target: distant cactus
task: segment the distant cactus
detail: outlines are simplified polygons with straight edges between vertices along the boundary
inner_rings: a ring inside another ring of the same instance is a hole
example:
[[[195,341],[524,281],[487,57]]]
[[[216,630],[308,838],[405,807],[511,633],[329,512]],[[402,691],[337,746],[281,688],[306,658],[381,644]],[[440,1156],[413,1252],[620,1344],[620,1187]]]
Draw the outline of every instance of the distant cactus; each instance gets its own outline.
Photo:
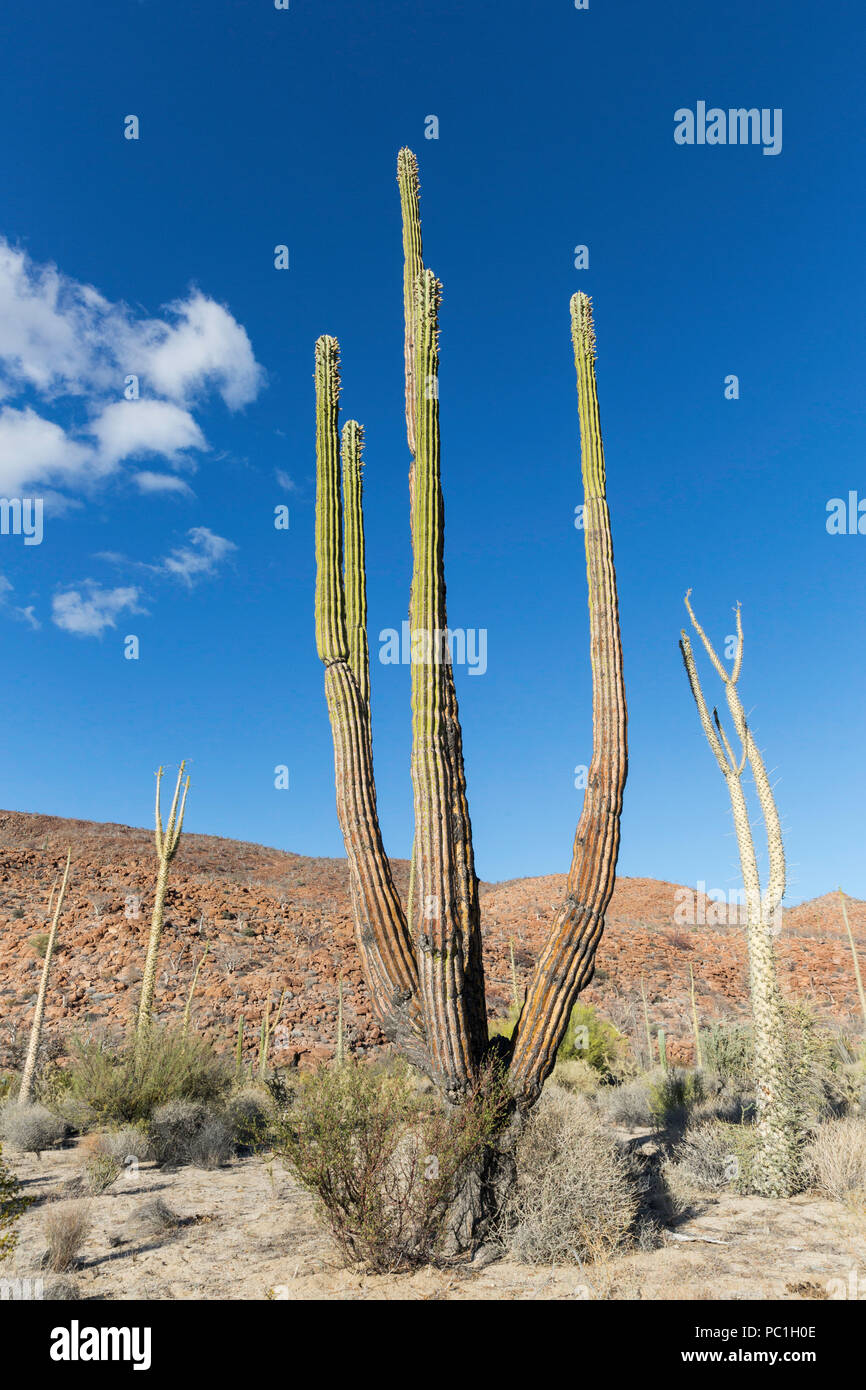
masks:
[[[845,896],[840,886],[838,890],[841,903],[843,916],[852,956],[854,972],[864,1024],[864,1037],[866,1037],[866,996],[854,937],[849,921]]]
[[[666,1040],[666,1032],[664,1028],[659,1028],[657,1032],[657,1040],[660,1064],[666,1072],[668,1069],[668,1062]]]
[[[143,976],[137,1027],[140,1035],[151,1026],[159,949],[163,927],[164,907],[170,866],[179,846],[183,822],[186,799],[190,783],[189,777],[183,782],[185,762],[181,762],[167,825],[163,828],[160,803],[160,792],[163,767],[159,768],[157,775],[155,815],[155,840],[159,866],[149,941]],[[181,787],[183,783],[183,794],[181,799]]]
[[[618,610],[595,375],[595,341],[590,300],[578,293],[571,302],[571,330],[578,384],[593,685],[593,755],[565,898],[535,972],[510,1043],[488,1043],[479,903],[454,676],[447,643],[438,390],[440,282],[423,264],[416,157],[409,150],[398,155],[398,180],[403,220],[406,418],[410,455],[409,491],[413,568],[410,595],[410,631],[420,647],[411,668],[413,731],[411,764],[415,818],[408,918],[395,888],[378,823],[372,760],[365,596],[360,427],[352,421],[339,433],[339,346],[332,336],[318,339],[315,362],[317,470],[316,551],[316,634],[334,743],[337,809],[347,851],[356,939],[377,1020],[387,1036],[455,1102],[472,1091],[490,1048],[510,1050],[510,1088],[519,1107],[532,1106],[554,1064],[578,994],[590,981],[614,881],[626,765],[626,716]]]
[[[680,648],[704,733],[726,781],[732,808],[747,903],[747,938],[754,1037],[758,1143],[752,1169],[751,1186],[760,1196],[781,1197],[791,1195],[798,1187],[800,1136],[798,1132],[796,1102],[790,1091],[789,1067],[785,1055],[785,1028],[772,933],[779,928],[786,879],[784,851],[778,813],[764,763],[749,730],[738,689],[743,657],[743,630],[740,606],[736,608],[737,643],[731,671],[727,670],[694,615],[688,591],[685,600],[690,620],[723,684],[741,754],[737,759],[715,708],[711,716],[703,694],[690,642],[685,630],[681,634]],[[742,777],[747,761],[751,768],[767,834],[769,860],[768,887],[763,895]]]
[[[696,999],[694,972],[691,964],[689,968],[690,980],[690,995],[693,1032],[695,1043],[695,1063],[697,1068],[702,1068],[703,1062],[701,1041]]]
[[[27,1104],[31,1101],[36,1065],[44,1018],[49,973],[56,940],[59,920],[64,900],[70,871],[71,853],[70,849],[63,874],[51,925],[45,949],[43,966],[19,1094],[19,1104]],[[48,910],[50,914],[54,891],[52,887]]]

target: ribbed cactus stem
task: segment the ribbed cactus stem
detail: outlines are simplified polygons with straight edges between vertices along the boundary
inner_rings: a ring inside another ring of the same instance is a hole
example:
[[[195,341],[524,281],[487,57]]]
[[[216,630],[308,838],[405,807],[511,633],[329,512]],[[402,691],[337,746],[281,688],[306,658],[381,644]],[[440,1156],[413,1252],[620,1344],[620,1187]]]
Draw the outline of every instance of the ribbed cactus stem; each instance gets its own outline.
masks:
[[[641,992],[643,1007],[647,1048],[648,1065],[652,1065],[653,1048],[648,1006],[645,988],[644,976],[641,976]]]
[[[161,816],[160,794],[163,768],[159,768],[157,775],[155,815],[155,841],[158,859],[158,872],[148,949],[144,968],[137,1026],[139,1036],[149,1029],[152,1018],[159,949],[163,927],[165,898],[167,890],[170,866],[177,852],[181,836],[186,802],[190,781],[188,775],[184,782],[185,762],[181,762],[168,820],[164,828]]]
[[[412,772],[415,804],[416,877],[419,908],[417,939],[419,979],[434,1075],[447,1098],[456,1101],[470,1088],[486,1044],[486,1019],[478,1012],[472,973],[477,970],[461,920],[457,891],[457,864],[452,819],[455,784],[446,720],[445,658],[447,630],[443,551],[444,509],[441,490],[438,382],[440,283],[430,270],[423,270],[417,282],[415,499],[412,530],[414,551],[410,620],[414,648],[411,672],[413,724]]]
[[[657,1032],[657,1040],[660,1064],[664,1070],[668,1070],[668,1064],[665,1029],[659,1028]]]
[[[316,629],[318,653],[325,666],[325,689],[334,746],[337,810],[347,852],[356,938],[377,1021],[387,1035],[420,1065],[425,1055],[421,1043],[423,1029],[413,949],[378,825],[370,729],[361,467],[362,431],[351,421],[344,435],[345,459],[341,459],[339,427],[339,347],[335,338],[323,337],[315,345],[317,487],[316,522]]]
[[[365,544],[362,497],[363,447],[363,427],[351,419],[344,427],[342,435],[342,477],[344,516],[344,570],[346,617],[349,666],[355,677],[362,700],[368,704],[370,691],[365,564]]]
[[[336,1065],[341,1068],[345,1062],[345,1044],[343,1002],[343,978],[341,973],[338,979],[338,1006],[336,1052]]]
[[[418,167],[416,155],[406,147],[398,152],[398,184],[400,195],[403,235],[404,271],[403,284],[404,316],[405,395],[407,436],[410,454],[414,457],[416,452],[415,429],[416,392],[415,372],[417,307],[416,302],[416,288],[418,277],[423,268],[423,255],[420,216]],[[410,472],[410,507],[413,500],[413,480]]]
[[[59,920],[63,905],[70,871],[71,853],[70,849],[63,874],[46,946],[44,961],[23,1071],[19,1095],[19,1103],[26,1104],[31,1100],[36,1067],[45,1011],[49,973],[56,942]],[[49,914],[54,892],[53,887],[49,902]]]
[[[595,338],[591,302],[585,294],[576,294],[571,301],[571,328],[577,379],[584,500],[584,533],[587,568],[593,696],[593,751],[565,898],[535,972],[516,1032],[512,1068],[512,1087],[523,1104],[532,1104],[552,1069],[577,996],[592,978],[595,955],[604,928],[604,916],[613,891],[620,836],[620,820],[627,769],[627,721],[616,583],[595,370]]]

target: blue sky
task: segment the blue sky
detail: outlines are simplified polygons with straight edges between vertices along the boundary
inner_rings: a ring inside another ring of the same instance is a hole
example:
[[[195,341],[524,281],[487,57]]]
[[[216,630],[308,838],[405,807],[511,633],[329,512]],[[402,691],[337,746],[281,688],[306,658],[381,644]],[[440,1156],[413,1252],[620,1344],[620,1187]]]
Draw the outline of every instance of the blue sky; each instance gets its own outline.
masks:
[[[0,494],[46,498],[43,543],[0,535],[0,620],[4,653],[1,803],[6,808],[148,825],[155,767],[188,758],[192,774],[187,827],[315,854],[343,853],[334,807],[332,753],[313,632],[313,341],[323,331],[341,338],[345,412],[364,421],[373,710],[381,820],[389,853],[411,849],[408,668],[378,662],[379,633],[405,619],[410,565],[403,414],[401,252],[394,158],[403,143],[419,153],[426,261],[443,280],[441,398],[450,624],[488,632],[486,673],[457,671],[479,874],[496,879],[565,870],[581,801],[573,769],[589,760],[591,734],[585,567],[573,509],[580,499],[577,410],[567,305],[575,289],[592,294],[629,699],[630,755],[620,872],[730,889],[740,881],[725,787],[699,727],[677,648],[686,587],[716,641],[732,631],[732,604],[742,601],[747,636],[741,694],[774,777],[787,840],[790,902],[836,887],[866,898],[863,850],[864,536],[827,534],[828,500],[866,491],[863,388],[864,18],[851,4],[670,5],[452,0],[293,0],[285,12],[262,0],[48,2],[0,23],[0,125],[5,152],[0,231]],[[759,145],[676,145],[674,113],[698,105],[783,110],[782,152],[768,157]],[[127,375],[139,375],[140,400],[123,402]],[[290,506],[290,529],[274,529],[274,507]],[[274,246],[289,246],[289,270],[274,269]],[[140,638],[139,660],[123,658],[128,634]],[[589,246],[589,269],[575,269],[575,245]],[[279,764],[290,767],[289,790],[273,787]],[[124,139],[126,116],[139,117],[139,139]],[[439,139],[425,139],[427,116],[439,117]],[[739,399],[724,398],[729,374],[739,377]],[[722,696],[704,661],[707,695]]]

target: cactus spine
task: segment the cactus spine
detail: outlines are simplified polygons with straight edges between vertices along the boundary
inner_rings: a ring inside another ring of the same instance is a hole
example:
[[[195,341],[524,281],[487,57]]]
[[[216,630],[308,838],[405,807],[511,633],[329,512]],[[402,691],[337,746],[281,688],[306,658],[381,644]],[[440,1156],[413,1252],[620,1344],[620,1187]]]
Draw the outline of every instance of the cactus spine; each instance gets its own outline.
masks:
[[[762,757],[751,736],[738,690],[743,658],[743,630],[740,606],[736,608],[737,644],[731,671],[727,671],[694,614],[688,591],[685,600],[690,620],[723,684],[736,735],[743,751],[737,760],[716,709],[711,717],[703,694],[689,638],[684,630],[681,634],[680,648],[703,730],[728,787],[747,902],[747,936],[750,989],[754,1032],[759,1144],[754,1163],[752,1183],[755,1191],[763,1196],[784,1197],[796,1190],[798,1179],[798,1143],[796,1106],[790,1092],[785,1056],[785,1031],[772,934],[778,927],[785,888],[785,860],[778,813]],[[747,761],[751,768],[767,832],[769,866],[767,891],[762,895],[759,871],[742,779]]]
[[[379,832],[373,779],[366,641],[360,639],[365,615],[360,427],[346,426],[340,449],[338,343],[330,336],[317,341],[315,370],[317,414],[316,631],[334,744],[337,809],[347,851],[357,941],[376,1016],[387,1036],[430,1073],[449,1100],[457,1102],[472,1085],[488,1050],[479,904],[456,693],[448,643],[445,583],[438,390],[440,282],[423,264],[416,157],[404,148],[398,156],[398,180],[403,221],[406,408],[413,571],[410,595],[411,671],[413,733],[411,766],[415,820],[408,923],[395,889]],[[626,717],[617,601],[595,378],[595,349],[590,300],[576,294],[570,306],[580,417],[593,686],[593,752],[588,787],[574,847],[567,897],[533,977],[513,1038],[510,1075],[514,1099],[521,1108],[535,1102],[552,1067],[578,992],[590,979],[614,880],[626,762]]]
[[[187,795],[190,783],[189,777],[184,781],[185,762],[181,761],[168,820],[164,828],[161,815],[160,794],[163,767],[158,768],[156,787],[155,816],[155,842],[159,865],[149,941],[143,976],[137,1027],[140,1036],[151,1026],[159,949],[163,927],[165,899],[170,866],[177,852],[181,836]]]
[[[70,848],[63,874],[46,947],[44,961],[19,1094],[19,1103],[26,1104],[31,1100],[36,1065],[44,1018],[48,981],[51,962],[55,946],[60,915],[62,908],[70,871],[71,853]],[[50,914],[54,890],[53,888],[48,910]]]

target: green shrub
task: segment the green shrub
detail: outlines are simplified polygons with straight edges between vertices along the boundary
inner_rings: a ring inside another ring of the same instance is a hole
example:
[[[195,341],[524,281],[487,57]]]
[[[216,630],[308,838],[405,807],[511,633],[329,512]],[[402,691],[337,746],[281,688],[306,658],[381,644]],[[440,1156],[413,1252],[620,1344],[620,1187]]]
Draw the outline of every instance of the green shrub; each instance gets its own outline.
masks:
[[[419,1095],[404,1065],[378,1070],[352,1060],[338,1068],[321,1068],[303,1080],[290,1111],[277,1125],[276,1149],[304,1187],[316,1195],[336,1242],[349,1260],[364,1262],[376,1272],[419,1267],[437,1256],[444,1236],[447,1212],[461,1176],[491,1142],[508,1110],[502,1075],[494,1066],[485,1071],[474,1093],[457,1110],[446,1109],[438,1098]]]
[[[649,1110],[654,1124],[659,1128],[684,1125],[694,1107],[703,1100],[705,1094],[701,1073],[697,1071],[690,1072],[679,1068],[669,1068],[651,1084],[649,1092]]]
[[[151,1028],[137,1048],[134,1041],[115,1049],[105,1041],[77,1041],[73,1043],[71,1065],[71,1090],[74,1098],[87,1104],[101,1119],[119,1123],[133,1123],[146,1120],[158,1106],[173,1100],[194,1100],[207,1104],[220,1100],[232,1086],[232,1072],[225,1060],[201,1037]]]
[[[704,1069],[719,1076],[724,1084],[733,1090],[749,1090],[754,1088],[754,1053],[752,1027],[745,1024],[722,1023],[700,1033]]]
[[[273,1103],[268,1093],[254,1088],[246,1088],[231,1096],[227,1102],[225,1118],[236,1144],[241,1148],[252,1151],[265,1147],[269,1139],[273,1113]]]
[[[4,1163],[1,1144],[0,1146],[0,1262],[12,1255],[17,1244],[18,1234],[16,1228],[17,1221],[33,1200],[21,1194],[21,1185]]]
[[[557,1053],[557,1061],[565,1061],[579,1059],[595,1070],[603,1079],[612,1080],[622,1075],[627,1063],[629,1048],[628,1040],[609,1021],[599,1018],[594,1006],[579,1002],[573,1008],[566,1033]]]
[[[48,943],[50,938],[48,933],[37,933],[29,939],[29,944],[39,958],[44,958],[47,950]]]

